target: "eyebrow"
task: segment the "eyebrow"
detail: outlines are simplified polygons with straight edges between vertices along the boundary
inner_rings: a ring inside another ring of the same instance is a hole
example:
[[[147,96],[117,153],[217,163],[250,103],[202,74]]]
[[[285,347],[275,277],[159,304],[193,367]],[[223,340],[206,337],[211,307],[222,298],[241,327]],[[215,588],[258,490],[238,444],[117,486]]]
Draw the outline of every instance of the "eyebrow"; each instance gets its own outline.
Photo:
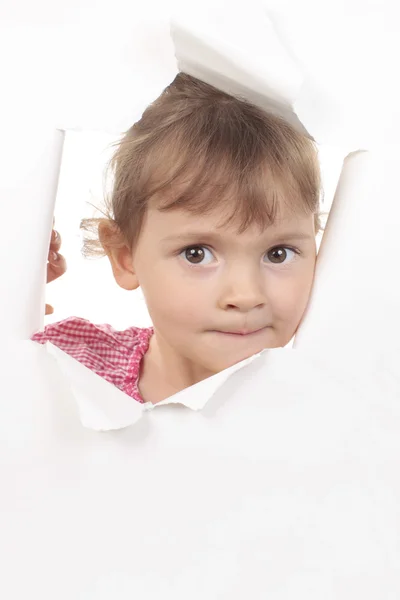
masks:
[[[191,231],[168,236],[162,239],[162,242],[179,242],[183,243],[195,239],[205,241],[203,242],[209,241],[214,242],[222,240],[223,236],[219,234],[207,231]],[[274,237],[281,242],[276,241],[275,243],[281,243],[284,241],[291,241],[293,242],[305,240],[313,240],[314,236],[306,233],[298,232],[281,232]]]

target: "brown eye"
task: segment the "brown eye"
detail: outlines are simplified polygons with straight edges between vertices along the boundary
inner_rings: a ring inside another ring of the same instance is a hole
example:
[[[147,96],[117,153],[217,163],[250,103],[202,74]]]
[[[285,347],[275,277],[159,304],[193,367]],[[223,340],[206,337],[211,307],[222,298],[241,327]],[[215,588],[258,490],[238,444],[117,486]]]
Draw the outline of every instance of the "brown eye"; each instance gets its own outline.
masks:
[[[287,250],[286,248],[281,247],[278,247],[271,249],[267,254],[269,260],[273,263],[279,264],[285,262],[286,259],[288,255]]]
[[[185,257],[187,260],[193,264],[199,264],[204,258],[205,253],[202,247],[190,247],[185,250]]]

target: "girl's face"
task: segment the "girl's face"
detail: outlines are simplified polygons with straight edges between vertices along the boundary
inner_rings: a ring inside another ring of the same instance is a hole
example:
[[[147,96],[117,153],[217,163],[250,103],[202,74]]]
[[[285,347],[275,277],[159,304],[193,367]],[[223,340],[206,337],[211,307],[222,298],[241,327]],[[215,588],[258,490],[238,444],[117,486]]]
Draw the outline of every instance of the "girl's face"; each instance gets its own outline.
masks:
[[[125,277],[127,268],[131,278],[131,289],[141,286],[155,331],[150,348],[152,358],[163,372],[182,389],[225,369],[265,349],[285,346],[292,338],[301,320],[307,304],[312,286],[316,257],[316,247],[313,215],[301,218],[287,215],[262,233],[256,226],[239,235],[232,229],[217,229],[217,216],[197,217],[183,211],[161,212],[152,207],[147,214],[136,249],[130,259],[124,261]]]

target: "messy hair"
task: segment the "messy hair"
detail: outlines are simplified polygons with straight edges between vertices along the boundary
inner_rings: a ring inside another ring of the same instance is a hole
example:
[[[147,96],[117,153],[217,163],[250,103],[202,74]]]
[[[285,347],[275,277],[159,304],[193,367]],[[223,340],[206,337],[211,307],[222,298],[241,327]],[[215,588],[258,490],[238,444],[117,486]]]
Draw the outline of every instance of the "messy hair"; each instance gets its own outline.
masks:
[[[144,112],[140,120],[124,133],[118,143],[108,166],[113,182],[111,192],[105,199],[104,218],[83,219],[81,229],[85,232],[83,252],[86,257],[100,256],[106,254],[98,236],[99,223],[106,218],[113,226],[116,245],[128,245],[132,250],[137,243],[150,201],[160,212],[182,209],[194,215],[208,215],[217,210],[226,217],[220,228],[236,223],[238,233],[243,233],[250,225],[257,225],[262,230],[275,222],[282,208],[301,216],[314,214],[317,233],[321,228],[319,209],[322,191],[318,152],[315,141],[296,130],[282,118],[266,112],[244,100],[225,93],[185,73],[179,73],[174,80]]]

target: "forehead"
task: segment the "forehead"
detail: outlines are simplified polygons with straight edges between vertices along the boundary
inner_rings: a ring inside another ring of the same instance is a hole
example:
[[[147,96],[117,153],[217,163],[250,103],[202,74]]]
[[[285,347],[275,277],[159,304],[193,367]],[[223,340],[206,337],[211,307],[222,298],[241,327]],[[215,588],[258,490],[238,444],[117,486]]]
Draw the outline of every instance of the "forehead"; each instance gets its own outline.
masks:
[[[146,229],[149,236],[163,242],[169,242],[192,239],[200,236],[204,240],[234,242],[238,240],[245,244],[251,244],[260,240],[266,240],[280,237],[305,239],[309,238],[313,239],[315,235],[314,228],[314,215],[302,216],[297,216],[290,212],[281,211],[273,223],[264,229],[255,223],[242,233],[238,234],[238,224],[233,224],[229,226],[223,225],[227,215],[217,211],[204,215],[194,215],[182,209],[177,209],[166,212],[162,212],[156,208],[148,208]]]

